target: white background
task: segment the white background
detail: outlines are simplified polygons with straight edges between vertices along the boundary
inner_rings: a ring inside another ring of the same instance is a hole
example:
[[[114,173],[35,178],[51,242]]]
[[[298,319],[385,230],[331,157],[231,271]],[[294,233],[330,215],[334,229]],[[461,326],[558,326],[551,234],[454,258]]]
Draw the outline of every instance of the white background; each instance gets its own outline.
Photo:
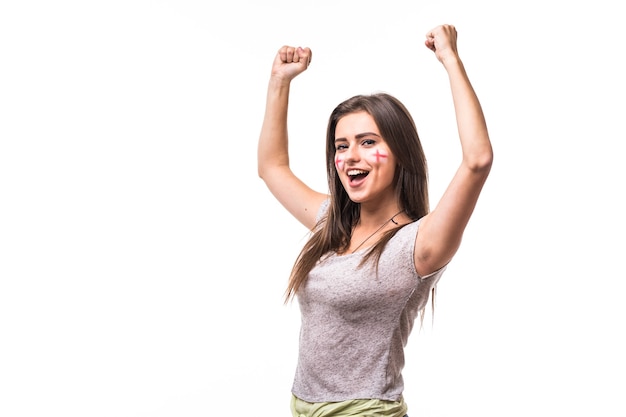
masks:
[[[489,1],[186,1],[6,1],[0,4],[0,409],[2,417],[41,416],[289,416],[289,392],[295,366],[299,318],[296,304],[283,306],[282,296],[290,269],[307,232],[277,204],[256,174],[256,143],[263,116],[266,86],[274,54],[282,44],[309,46],[313,51],[312,66],[294,81],[289,119],[293,169],[318,190],[325,191],[324,138],[327,118],[334,105],[354,94],[385,90],[401,99],[413,113],[428,157],[433,206],[454,172],[460,155],[446,73],[423,43],[425,32],[443,22],[457,26],[460,52],[485,111],[495,152],[495,164],[459,251],[439,285],[434,324],[428,315],[421,332],[416,328],[407,348],[406,395],[411,417],[494,416],[626,416],[623,396],[626,391],[624,278],[625,84],[623,15],[617,1],[528,1],[520,3]]]

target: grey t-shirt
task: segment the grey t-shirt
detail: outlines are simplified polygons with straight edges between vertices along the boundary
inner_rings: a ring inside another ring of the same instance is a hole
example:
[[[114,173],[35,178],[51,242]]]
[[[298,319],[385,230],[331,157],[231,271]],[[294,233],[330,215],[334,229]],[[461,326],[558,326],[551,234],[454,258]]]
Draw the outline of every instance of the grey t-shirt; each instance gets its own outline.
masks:
[[[311,271],[307,280],[297,295],[301,316],[299,356],[292,391],[296,397],[309,402],[333,402],[354,399],[377,399],[397,401],[401,398],[404,387],[402,372],[404,365],[404,350],[416,318],[428,301],[429,295],[444,271],[445,267],[422,278],[415,270],[413,253],[419,220],[402,227],[387,244],[381,256],[377,272],[373,259],[361,267],[358,266],[368,249],[345,255],[330,254],[323,257]]]

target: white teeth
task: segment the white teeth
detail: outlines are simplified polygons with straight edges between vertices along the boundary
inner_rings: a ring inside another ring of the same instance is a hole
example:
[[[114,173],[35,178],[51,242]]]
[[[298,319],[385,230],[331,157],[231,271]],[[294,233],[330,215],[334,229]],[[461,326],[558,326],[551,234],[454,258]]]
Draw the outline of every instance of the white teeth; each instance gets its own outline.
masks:
[[[350,176],[355,176],[361,174],[366,174],[369,172],[361,170],[354,169],[352,170],[347,171],[347,174]]]

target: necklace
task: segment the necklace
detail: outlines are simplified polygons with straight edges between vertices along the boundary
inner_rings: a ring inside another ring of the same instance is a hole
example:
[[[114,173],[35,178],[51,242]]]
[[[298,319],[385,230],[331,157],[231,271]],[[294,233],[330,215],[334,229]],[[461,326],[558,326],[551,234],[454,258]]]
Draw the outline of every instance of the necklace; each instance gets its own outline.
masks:
[[[398,222],[397,222],[393,219],[398,215],[404,211],[405,210],[400,210],[398,213],[394,214],[391,218],[387,220],[377,229],[371,234],[362,241],[352,252],[353,253],[354,253],[366,242],[387,225],[390,221],[396,225],[398,225]]]

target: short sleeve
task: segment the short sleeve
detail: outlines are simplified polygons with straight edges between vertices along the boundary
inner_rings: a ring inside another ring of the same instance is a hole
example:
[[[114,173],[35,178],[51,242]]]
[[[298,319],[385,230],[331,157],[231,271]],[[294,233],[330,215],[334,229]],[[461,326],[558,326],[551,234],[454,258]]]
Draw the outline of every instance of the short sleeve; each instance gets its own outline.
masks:
[[[330,203],[330,199],[326,199],[321,204],[316,217],[316,221],[319,222],[325,215],[326,217],[329,207]]]

